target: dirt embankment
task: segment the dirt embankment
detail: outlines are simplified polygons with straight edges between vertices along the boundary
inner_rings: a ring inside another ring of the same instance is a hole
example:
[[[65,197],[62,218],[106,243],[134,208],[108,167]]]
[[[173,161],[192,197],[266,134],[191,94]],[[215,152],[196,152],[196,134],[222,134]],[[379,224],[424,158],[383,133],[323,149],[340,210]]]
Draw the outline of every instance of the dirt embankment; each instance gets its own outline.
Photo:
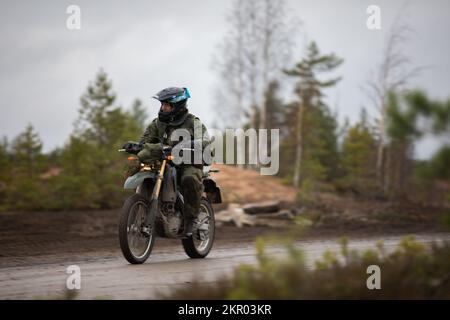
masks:
[[[217,182],[221,189],[224,202],[231,203],[241,203],[256,202],[270,200],[276,200],[290,202],[294,201],[296,196],[296,188],[282,184],[282,180],[276,177],[264,175],[260,175],[258,171],[240,169],[240,168],[234,166],[220,165],[213,166],[221,171],[218,173],[213,173],[212,176]]]
[[[221,171],[214,176],[221,188],[225,202],[243,205],[249,202],[255,202],[276,200],[281,202],[281,207],[291,212],[293,216],[305,218],[310,221],[315,233],[333,232],[340,233],[394,233],[427,231],[429,232],[445,230],[441,222],[444,215],[450,215],[450,208],[446,209],[403,202],[382,201],[373,199],[365,199],[328,193],[301,194],[302,191],[288,185],[283,184],[281,179],[271,176],[261,176],[258,171],[240,169],[233,166],[220,165],[216,166]],[[301,202],[296,201],[298,193],[305,199]]]

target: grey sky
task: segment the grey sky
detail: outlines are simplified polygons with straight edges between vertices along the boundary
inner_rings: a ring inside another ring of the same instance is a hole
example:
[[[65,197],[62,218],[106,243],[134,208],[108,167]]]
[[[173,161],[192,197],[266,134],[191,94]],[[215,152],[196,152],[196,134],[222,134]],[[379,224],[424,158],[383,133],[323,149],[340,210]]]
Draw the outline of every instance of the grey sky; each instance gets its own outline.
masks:
[[[72,130],[79,105],[79,98],[100,67],[109,74],[118,97],[118,103],[128,108],[135,98],[140,98],[148,106],[150,117],[156,116],[158,105],[150,99],[151,95],[166,86],[188,86],[191,92],[190,110],[211,126],[228,107],[214,101],[213,91],[218,79],[211,69],[212,55],[227,29],[225,13],[232,1],[183,0],[150,1],[14,1],[0,2],[0,136],[15,137],[30,121],[42,137],[45,151],[64,144]],[[334,1],[288,1],[291,13],[303,21],[303,33],[296,36],[298,40],[297,61],[306,39],[315,40],[323,52],[333,51],[346,60],[338,72],[344,79],[337,87],[328,92],[327,101],[332,109],[337,109],[341,119],[348,117],[353,121],[358,118],[361,106],[365,106],[371,115],[375,114],[361,89],[371,70],[380,62],[384,39],[394,18],[402,6],[404,1],[356,0]],[[432,97],[442,99],[450,97],[450,0],[417,1],[409,1],[408,11],[409,22],[416,32],[407,48],[414,65],[430,65],[411,85],[425,89]],[[73,31],[66,30],[66,7],[75,3],[81,7],[82,29]],[[382,30],[375,31],[366,29],[366,9],[371,3],[381,7]],[[418,156],[427,157],[437,146],[431,140],[418,144]]]

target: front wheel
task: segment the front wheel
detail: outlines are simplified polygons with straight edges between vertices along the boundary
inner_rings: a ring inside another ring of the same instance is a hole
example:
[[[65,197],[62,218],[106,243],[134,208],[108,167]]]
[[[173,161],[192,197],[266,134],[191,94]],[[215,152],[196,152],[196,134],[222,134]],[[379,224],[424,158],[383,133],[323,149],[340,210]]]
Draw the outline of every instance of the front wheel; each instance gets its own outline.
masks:
[[[202,233],[202,237],[198,240],[195,236],[191,236],[186,239],[182,239],[182,243],[185,253],[191,258],[205,258],[209,253],[213,245],[215,234],[215,223],[214,212],[212,207],[210,203],[206,198],[202,198],[200,205],[199,215],[197,220],[198,232]]]
[[[150,214],[150,204],[146,198],[139,194],[134,194],[126,200],[122,208],[119,224],[119,241],[122,252],[127,261],[133,264],[142,264],[147,260],[151,253],[155,239],[155,235],[154,226],[147,226],[145,225],[147,215]]]

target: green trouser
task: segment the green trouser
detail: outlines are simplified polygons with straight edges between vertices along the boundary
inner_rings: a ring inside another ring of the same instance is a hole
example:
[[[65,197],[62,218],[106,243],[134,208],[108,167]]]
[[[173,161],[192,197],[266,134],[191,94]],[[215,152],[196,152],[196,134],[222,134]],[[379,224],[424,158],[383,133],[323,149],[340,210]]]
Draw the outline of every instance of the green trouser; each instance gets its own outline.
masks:
[[[181,192],[183,196],[184,200],[184,211],[185,217],[190,218],[195,218],[199,215],[200,203],[203,191],[202,177],[203,173],[201,169],[192,165],[183,165],[178,168],[181,172],[180,176]]]

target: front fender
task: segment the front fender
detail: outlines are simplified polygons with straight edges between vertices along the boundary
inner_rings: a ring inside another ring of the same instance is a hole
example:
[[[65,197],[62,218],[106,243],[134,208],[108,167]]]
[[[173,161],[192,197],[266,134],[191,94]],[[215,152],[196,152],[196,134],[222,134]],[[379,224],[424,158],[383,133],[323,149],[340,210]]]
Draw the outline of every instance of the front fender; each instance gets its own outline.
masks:
[[[153,172],[145,171],[141,171],[127,178],[124,183],[124,189],[136,189],[145,179],[149,178],[154,179],[155,177],[155,173]]]
[[[221,191],[219,187],[217,186],[215,181],[209,178],[205,178],[204,180],[203,178],[204,191],[209,199],[210,199],[211,203],[222,203]]]

